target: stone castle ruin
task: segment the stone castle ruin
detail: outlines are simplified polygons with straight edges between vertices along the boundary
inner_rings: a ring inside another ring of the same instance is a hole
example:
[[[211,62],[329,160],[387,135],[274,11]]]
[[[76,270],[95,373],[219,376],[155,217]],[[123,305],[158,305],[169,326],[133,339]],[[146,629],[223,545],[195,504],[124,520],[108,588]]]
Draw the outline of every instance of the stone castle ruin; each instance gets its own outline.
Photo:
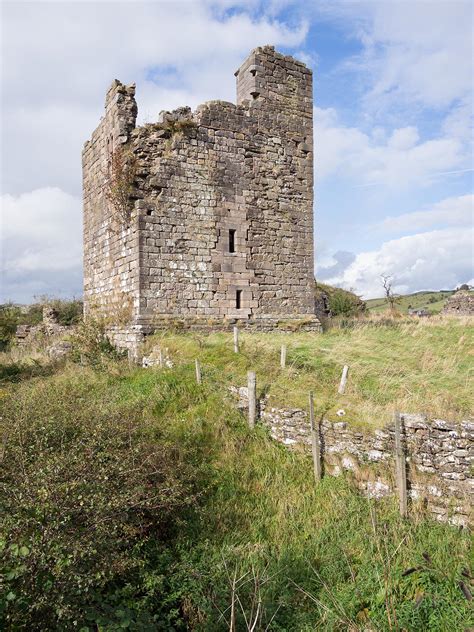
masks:
[[[442,311],[443,314],[448,315],[470,316],[474,315],[474,293],[468,290],[457,290],[447,301]]]
[[[239,325],[264,329],[295,324],[316,330],[320,328],[314,306],[313,207],[313,118],[312,73],[303,63],[275,51],[270,45],[255,49],[236,72],[237,104],[214,100],[200,105],[193,113],[188,107],[161,113],[159,122],[136,127],[135,86],[114,81],[106,96],[105,115],[83,149],[84,228],[84,313],[98,313],[116,324],[113,335],[118,346],[132,347],[145,335],[173,320],[190,327]]]

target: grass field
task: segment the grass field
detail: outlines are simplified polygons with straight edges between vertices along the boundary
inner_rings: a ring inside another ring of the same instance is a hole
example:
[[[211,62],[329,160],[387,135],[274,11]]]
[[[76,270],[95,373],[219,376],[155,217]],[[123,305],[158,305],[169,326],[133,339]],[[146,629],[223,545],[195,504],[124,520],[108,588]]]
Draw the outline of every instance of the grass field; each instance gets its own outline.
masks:
[[[341,408],[346,412],[344,420],[354,424],[381,426],[390,420],[394,408],[406,412],[424,412],[434,417],[457,419],[472,414],[473,326],[466,321],[438,317],[430,320],[397,319],[350,322],[350,328],[334,327],[322,334],[305,333],[241,334],[241,354],[234,353],[230,334],[215,334],[210,336],[167,334],[154,336],[148,344],[149,350],[155,345],[167,350],[174,364],[191,364],[198,357],[202,365],[204,378],[221,383],[224,391],[228,385],[246,386],[247,370],[256,370],[259,393],[268,395],[270,406],[283,407],[307,407],[308,391],[313,390],[318,413],[325,411],[329,419],[340,420],[334,413]],[[345,395],[336,394],[342,369],[345,364],[351,366]],[[287,369],[280,370],[280,349],[282,344],[287,345]]]
[[[310,386],[317,392],[334,392],[341,363],[348,360],[353,368],[347,401],[371,402],[369,410],[388,409],[394,394],[403,400],[406,385],[410,384],[416,409],[427,396],[445,407],[449,396],[458,408],[466,405],[465,364],[466,332],[461,324],[432,323],[335,330],[322,335],[243,336],[242,354],[234,356],[229,336],[217,334],[208,338],[167,334],[158,341],[168,347],[175,366],[161,370],[129,367],[127,362],[106,359],[92,368],[72,364],[33,378],[29,372],[4,388],[2,403],[3,457],[0,491],[1,514],[0,621],[4,630],[163,631],[347,632],[422,631],[442,632],[464,630],[474,623],[465,593],[469,578],[470,534],[425,518],[421,508],[407,520],[400,519],[395,501],[372,502],[355,493],[348,478],[326,479],[316,488],[310,459],[273,442],[263,427],[251,432],[229,398],[224,385],[242,382],[247,367],[257,368],[260,383],[279,403],[298,403]],[[277,368],[279,343],[288,343],[290,368],[283,373]],[[193,358],[202,358],[204,384],[196,385]],[[445,386],[439,372],[447,373]]]
[[[447,300],[455,291],[435,291],[431,292],[427,291],[425,292],[418,292],[413,294],[402,296],[397,304],[397,310],[403,314],[407,314],[409,308],[419,310],[423,309],[432,314],[438,314],[443,308]],[[367,307],[371,312],[383,312],[388,310],[388,304],[385,298],[377,298],[375,299],[370,299],[366,301]]]

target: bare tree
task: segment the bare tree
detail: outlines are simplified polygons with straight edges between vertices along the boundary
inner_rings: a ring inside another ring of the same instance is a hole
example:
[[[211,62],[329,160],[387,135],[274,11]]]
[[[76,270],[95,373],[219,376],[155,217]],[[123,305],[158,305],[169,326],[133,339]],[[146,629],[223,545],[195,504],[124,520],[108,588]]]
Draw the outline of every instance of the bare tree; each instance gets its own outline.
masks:
[[[395,309],[396,304],[400,302],[401,298],[393,292],[393,276],[381,274],[382,282],[385,293],[385,298],[390,307],[390,311],[393,312]]]

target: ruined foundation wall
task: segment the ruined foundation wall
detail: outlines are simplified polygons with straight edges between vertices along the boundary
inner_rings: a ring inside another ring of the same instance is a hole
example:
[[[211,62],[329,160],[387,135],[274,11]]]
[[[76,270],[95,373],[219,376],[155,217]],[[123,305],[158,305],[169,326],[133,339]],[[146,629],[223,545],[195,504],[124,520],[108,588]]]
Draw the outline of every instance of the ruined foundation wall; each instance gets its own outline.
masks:
[[[474,479],[472,475],[472,466],[474,462],[474,422],[468,420],[457,423],[443,420],[430,420],[424,415],[402,414],[403,443],[407,460],[408,492],[412,502],[424,505],[436,518],[464,526],[473,525]],[[396,494],[394,451],[394,429],[392,425],[372,431],[351,426],[343,421],[334,423],[324,420],[320,427],[320,437],[323,466],[326,474],[338,475],[345,471],[351,472],[358,487],[369,496],[378,497]],[[283,410],[267,407],[263,401],[261,418],[263,423],[268,426],[273,438],[291,448],[302,447],[310,454],[311,439],[307,412],[299,409]]]
[[[312,74],[303,64],[275,52],[271,46],[256,49],[237,72],[237,105],[219,101],[208,102],[192,113],[188,107],[164,114],[159,122],[134,129],[136,112],[132,89],[116,82],[109,93],[105,118],[84,151],[85,225],[85,302],[89,307],[95,298],[103,305],[123,302],[124,298],[132,297],[134,310],[130,324],[142,326],[146,332],[167,318],[223,320],[240,319],[244,322],[310,319],[319,324],[314,315],[313,282],[313,170],[312,131]],[[132,153],[138,163],[130,225],[113,234],[110,228],[110,208],[100,189],[100,173],[107,161],[107,140],[110,136]]]
[[[466,316],[474,316],[474,293],[471,291],[458,291],[448,299],[442,311],[442,314]]]

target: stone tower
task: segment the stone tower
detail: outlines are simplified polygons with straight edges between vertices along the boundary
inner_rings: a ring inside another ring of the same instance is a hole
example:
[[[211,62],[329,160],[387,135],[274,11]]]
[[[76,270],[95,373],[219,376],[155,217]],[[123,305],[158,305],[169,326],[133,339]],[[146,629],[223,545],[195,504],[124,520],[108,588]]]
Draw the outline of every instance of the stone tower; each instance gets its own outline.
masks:
[[[84,222],[84,297],[86,314],[95,311],[115,323],[115,340],[120,346],[131,346],[149,332],[179,319],[185,327],[222,327],[238,321],[241,326],[263,329],[299,324],[319,330],[319,322],[314,314],[313,275],[313,122],[312,73],[304,64],[267,46],[255,49],[237,71],[237,104],[211,100],[192,111],[185,107],[161,113],[159,122],[136,127],[135,87],[114,81],[106,95],[105,115],[83,150]]]

